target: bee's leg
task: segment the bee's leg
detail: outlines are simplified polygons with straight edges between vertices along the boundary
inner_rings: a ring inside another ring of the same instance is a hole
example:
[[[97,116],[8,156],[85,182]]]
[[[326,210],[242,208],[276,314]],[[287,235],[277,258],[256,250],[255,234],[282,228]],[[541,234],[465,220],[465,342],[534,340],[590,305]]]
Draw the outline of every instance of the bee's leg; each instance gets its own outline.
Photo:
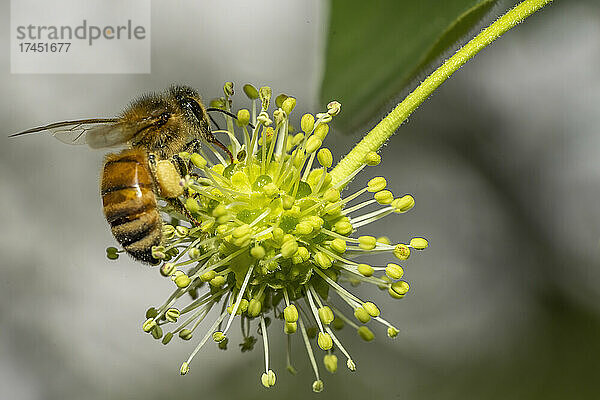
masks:
[[[186,209],[183,203],[179,198],[180,195],[186,195],[185,191],[182,192],[180,187],[178,187],[181,177],[181,173],[177,171],[179,164],[177,158],[184,164],[182,160],[178,157],[172,161],[166,160],[157,161],[157,156],[153,153],[148,153],[148,163],[155,180],[158,192],[164,200],[178,212],[182,214],[195,226],[200,226],[200,222]],[[159,162],[161,164],[159,169]]]
[[[186,161],[179,156],[179,154],[175,154],[172,158],[175,165],[178,169],[181,176],[184,177],[189,174],[193,167],[190,160]],[[200,142],[197,138],[192,140],[183,147],[183,152],[194,153],[198,152],[200,146]]]
[[[157,160],[156,154],[151,152],[147,154],[148,162],[151,172],[154,174],[156,170]]]
[[[169,204],[178,212],[186,216],[186,217],[193,226],[199,226],[202,224],[193,216],[192,216],[190,212],[186,209],[181,200],[177,198],[172,198],[174,199],[165,199],[167,202]]]
[[[196,177],[198,176],[194,174],[190,174],[191,166],[189,161],[187,162],[181,158],[177,153],[172,158],[173,165],[177,168],[179,173],[181,177],[187,177],[188,175]],[[177,200],[177,204],[171,204],[175,207],[177,207],[178,211],[184,213],[195,225],[199,225],[199,223],[187,210],[181,201]],[[185,198],[194,197],[190,190],[184,187],[183,195]]]
[[[198,139],[194,139],[185,145],[185,150],[192,153],[197,153],[199,150],[201,146],[200,140]]]
[[[178,170],[181,177],[185,177],[189,172],[190,168],[189,163],[186,163],[178,154],[174,154],[172,158],[173,159],[173,163]]]

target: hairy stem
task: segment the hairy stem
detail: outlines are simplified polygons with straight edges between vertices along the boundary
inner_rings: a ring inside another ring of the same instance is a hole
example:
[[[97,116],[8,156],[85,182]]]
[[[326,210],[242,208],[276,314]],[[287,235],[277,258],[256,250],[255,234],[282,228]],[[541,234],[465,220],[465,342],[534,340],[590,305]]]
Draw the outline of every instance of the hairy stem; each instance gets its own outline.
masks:
[[[336,166],[331,172],[333,185],[341,181],[346,177],[350,175],[364,164],[364,157],[369,152],[378,150],[391,136],[420,104],[424,102],[431,94],[438,87],[464,64],[487,46],[506,32],[553,0],[525,0],[503,15],[460,49],[429,76],[364,137]]]

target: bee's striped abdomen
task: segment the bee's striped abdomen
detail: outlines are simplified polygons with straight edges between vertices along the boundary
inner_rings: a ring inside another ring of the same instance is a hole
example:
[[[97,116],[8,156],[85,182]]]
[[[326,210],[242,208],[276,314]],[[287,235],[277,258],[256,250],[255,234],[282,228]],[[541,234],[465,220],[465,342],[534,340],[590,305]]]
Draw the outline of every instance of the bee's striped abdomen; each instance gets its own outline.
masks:
[[[108,155],[105,161],[101,183],[101,191],[104,213],[115,238],[132,257],[142,262],[155,263],[159,261],[152,257],[152,246],[161,244],[162,234],[162,222],[158,212],[156,199],[153,189],[153,179],[149,170],[147,157],[143,150],[134,149]]]

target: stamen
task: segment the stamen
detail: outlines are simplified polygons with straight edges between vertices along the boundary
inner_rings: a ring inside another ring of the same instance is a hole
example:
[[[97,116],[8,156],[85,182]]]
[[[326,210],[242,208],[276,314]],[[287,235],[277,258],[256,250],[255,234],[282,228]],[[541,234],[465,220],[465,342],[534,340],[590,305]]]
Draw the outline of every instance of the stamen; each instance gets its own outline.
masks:
[[[259,239],[272,232],[275,227],[273,226],[272,226],[268,228],[256,234],[255,233],[255,238],[258,239]]]
[[[196,152],[199,154],[206,160],[207,164],[207,168],[209,168],[215,165],[211,160],[206,154],[202,148],[198,149],[196,149]]]
[[[275,137],[271,137],[271,141],[268,152],[267,158],[266,165],[270,165],[274,151],[277,137],[275,135],[278,135],[278,132],[280,128],[279,126],[277,133],[274,134],[274,136]]]
[[[249,281],[253,271],[255,265],[251,265],[248,270],[245,277],[235,303],[233,307],[231,315],[223,332],[223,333],[227,333],[228,330],[236,314],[240,304],[245,292],[246,287]]]
[[[331,286],[335,289],[337,293],[341,295],[342,294],[349,299],[361,305],[363,302],[355,296],[342,287],[330,278],[325,274],[318,268],[315,268],[314,271],[320,276]]]
[[[212,302],[205,307],[201,310],[202,312],[200,316],[196,321],[190,331],[194,332],[199,325],[204,319],[208,314],[214,305],[216,303]]]
[[[226,312],[223,312],[217,319],[213,324],[201,341],[190,355],[187,360],[182,366],[181,370],[182,376],[189,371],[189,365],[194,357],[205,343],[211,337],[213,332],[221,321],[222,321],[227,314]]]
[[[315,248],[323,252],[329,256],[345,264],[354,265],[359,265],[356,262],[346,259],[323,247],[315,244]]]
[[[180,313],[182,315],[187,313],[221,296],[226,290],[222,290],[213,294],[209,292],[200,297],[181,310]]]
[[[349,318],[342,312],[337,308],[332,305],[330,305],[336,316],[337,316],[347,324],[353,328],[358,330],[359,326],[356,323]]]
[[[214,133],[223,133],[227,134],[230,140],[231,146],[233,150],[232,154],[237,154],[238,151],[241,146],[241,145],[235,136],[232,132],[233,130],[233,126],[231,126],[231,130],[215,130],[211,132]],[[229,116],[226,116],[226,119],[228,119],[228,126],[231,119]]]
[[[267,133],[267,129],[263,128],[262,133],[262,140],[261,149],[262,153],[261,162],[261,174],[265,174],[266,168],[266,157]]]
[[[243,132],[244,145],[241,149],[245,149],[247,153],[247,156],[250,156],[249,152],[250,140],[250,136],[247,129],[247,126],[244,125],[242,128]]]
[[[302,318],[300,316],[298,320],[300,324],[300,328],[304,341],[308,356],[310,360],[313,371],[315,375],[315,379],[319,382],[320,378],[318,367],[314,355]]]
[[[335,238],[339,238],[345,241],[348,241],[357,243],[359,242],[358,239],[347,236],[341,235],[339,233],[331,231],[327,229],[323,228],[321,228],[321,232],[326,234]]]
[[[277,144],[275,152],[276,157],[280,157],[285,149],[286,149],[287,143],[288,131],[288,127],[289,117],[286,115],[284,120],[278,132]]]
[[[279,253],[274,256],[264,261],[264,264],[267,264],[278,259],[283,257],[283,254],[281,253]]]
[[[295,368],[293,366],[291,360],[291,351],[292,353],[291,342],[292,338],[291,335],[286,335],[287,340],[286,353],[286,369],[291,373],[295,375],[297,372]]]
[[[255,128],[253,129],[251,142],[248,150],[249,152],[246,158],[246,166],[248,166],[250,162],[250,161],[254,156],[257,150],[258,145],[258,141],[259,131],[262,126],[262,123],[258,124],[257,125],[255,121]],[[263,129],[264,131],[264,126]]]
[[[231,254],[225,258],[216,263],[215,264],[208,267],[200,270],[196,272],[193,276],[190,277],[193,281],[198,278],[202,274],[206,272],[211,271],[221,266],[226,264],[234,258],[241,254],[243,252],[248,250],[246,248],[242,248],[237,251]]]
[[[319,182],[316,187],[315,190],[315,194],[319,194],[324,183],[327,176],[327,168],[323,166],[321,176]]]
[[[356,368],[355,364],[351,358],[351,357],[340,341],[338,339],[330,327],[326,327],[327,332],[329,333],[332,338],[332,339],[337,347],[344,355],[347,359],[347,368],[354,372]]]
[[[325,210],[325,212],[327,212],[335,209],[336,208],[341,205],[342,206],[346,204],[359,196],[364,193],[368,190],[368,188],[364,188],[360,190],[359,190],[351,195],[341,199],[335,203],[329,205]],[[334,186],[336,189],[338,188]]]
[[[359,173],[366,167],[366,164],[364,164],[358,168],[354,171],[348,176],[333,186],[336,188],[339,189],[343,187],[347,184]]]
[[[375,199],[371,199],[358,204],[354,206],[343,210],[344,215],[347,215],[355,211],[367,206],[376,202],[376,200]],[[351,224],[354,220],[351,219]]]
[[[212,152],[218,160],[220,164],[227,166],[228,164],[218,151],[209,143],[207,142],[205,142],[206,145]]]
[[[386,207],[361,216],[360,217],[352,218],[350,222],[356,229],[367,224],[375,221],[383,217],[392,213],[393,211],[393,207]]]
[[[260,318],[261,331],[263,338],[264,351],[265,365],[265,373],[269,374],[269,347],[268,343],[267,330],[264,318],[264,317],[261,313]]]
[[[270,209],[265,211],[260,215],[253,221],[248,225],[251,227],[255,226],[267,216],[271,213],[271,211]]]
[[[310,172],[311,172],[311,168],[317,153],[315,150],[310,156],[308,163],[307,163],[305,168],[304,173],[301,179],[302,181],[306,181]]]
[[[308,301],[309,307],[311,310],[316,321],[320,331],[324,333],[324,330],[319,317],[317,308],[315,306],[310,289],[312,287],[309,285],[304,286],[307,288],[306,293]]]
[[[309,287],[309,288],[317,304],[318,304],[319,308],[323,307],[323,304],[321,298],[311,284]]]
[[[377,317],[373,317],[373,319],[390,328],[392,328],[397,329],[386,320],[379,316]]]
[[[352,275],[352,279],[357,279],[364,282],[374,284],[376,285],[389,284],[389,282],[375,277],[367,277],[361,274],[356,268],[352,269],[348,266],[342,266],[342,268],[344,268],[343,272],[346,272]]]

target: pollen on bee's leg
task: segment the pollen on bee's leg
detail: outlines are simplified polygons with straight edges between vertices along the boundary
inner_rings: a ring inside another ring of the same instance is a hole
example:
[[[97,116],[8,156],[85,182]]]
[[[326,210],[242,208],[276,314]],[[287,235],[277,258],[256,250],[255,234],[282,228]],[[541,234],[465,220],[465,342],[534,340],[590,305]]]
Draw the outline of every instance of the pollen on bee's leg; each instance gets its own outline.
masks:
[[[183,194],[183,186],[180,184],[181,178],[176,168],[170,160],[161,160],[156,163],[156,168],[154,172],[161,196],[165,198],[175,198]]]

